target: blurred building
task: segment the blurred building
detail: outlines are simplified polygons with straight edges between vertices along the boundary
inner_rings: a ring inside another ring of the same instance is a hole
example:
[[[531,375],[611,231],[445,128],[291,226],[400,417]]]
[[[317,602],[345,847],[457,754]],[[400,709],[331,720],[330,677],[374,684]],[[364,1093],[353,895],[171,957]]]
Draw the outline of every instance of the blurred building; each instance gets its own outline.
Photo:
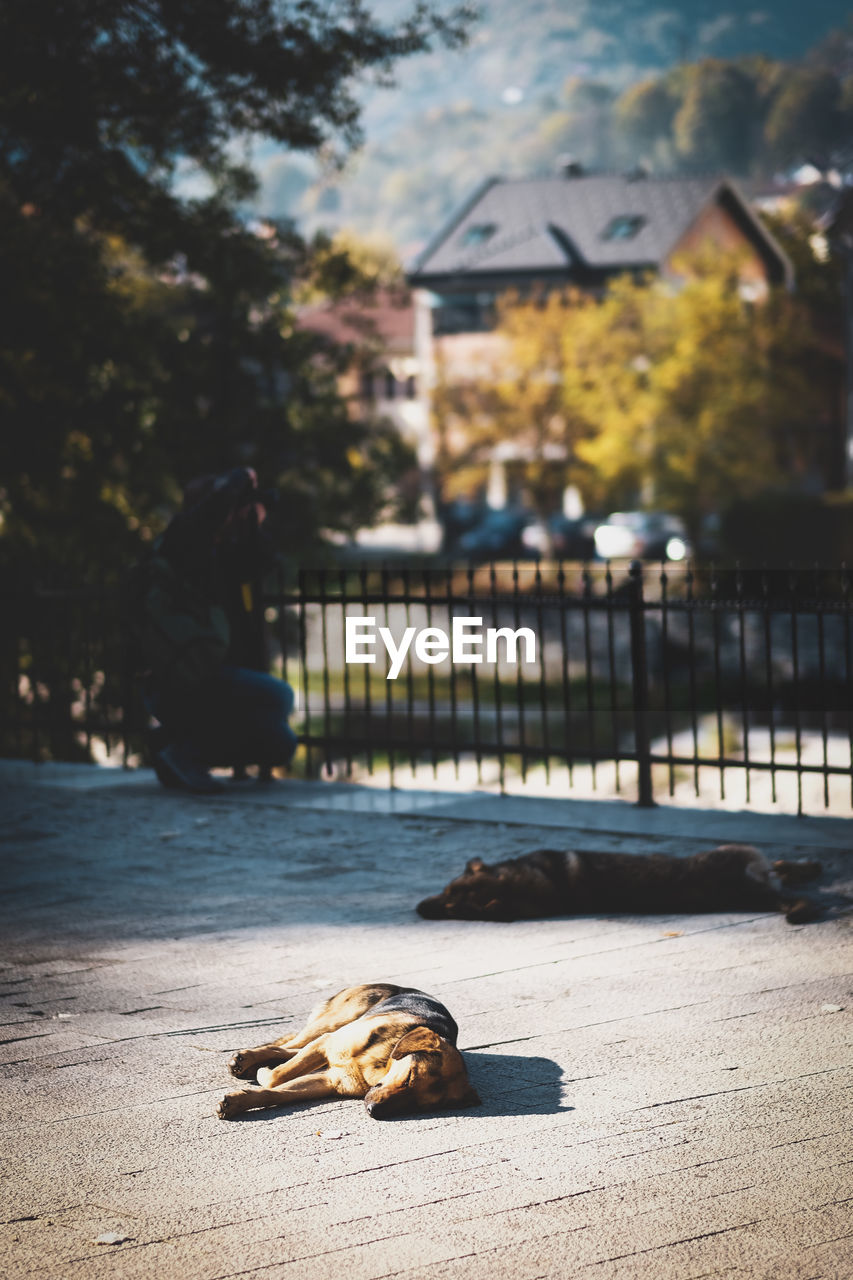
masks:
[[[793,287],[793,270],[785,252],[757,218],[736,186],[727,178],[654,178],[639,170],[629,175],[585,174],[572,164],[562,176],[518,180],[488,179],[452,217],[418,258],[408,276],[431,315],[430,331],[434,338],[486,332],[494,327],[496,298],[508,290],[575,287],[600,293],[614,276],[627,273],[678,278],[681,258],[707,245],[740,254],[743,290],[756,299],[774,285]]]
[[[349,349],[352,358],[339,381],[340,392],[352,403],[354,412],[387,419],[395,425],[403,438],[416,450],[420,467],[429,468],[434,460],[424,386],[424,370],[417,353],[416,310],[409,289],[382,288],[367,297],[355,296],[332,302],[326,301],[301,308],[298,318],[300,326],[322,335],[335,345]]]
[[[488,178],[454,214],[421,253],[406,276],[414,290],[419,340],[418,356],[427,389],[435,385],[435,370],[447,384],[462,383],[486,377],[500,358],[500,336],[496,333],[497,299],[511,289],[523,296],[542,290],[575,288],[601,296],[611,280],[626,273],[640,280],[651,278],[683,279],[685,258],[708,248],[738,256],[741,293],[751,301],[761,301],[772,287],[794,288],[794,268],[782,247],[759,219],[737,185],[724,176],[654,178],[641,169],[627,174],[587,173],[572,162],[559,175],[525,179]],[[490,460],[492,473],[524,459],[514,441],[506,441]],[[489,490],[506,491],[506,481],[492,474]],[[444,432],[450,439],[455,429],[451,423]]]

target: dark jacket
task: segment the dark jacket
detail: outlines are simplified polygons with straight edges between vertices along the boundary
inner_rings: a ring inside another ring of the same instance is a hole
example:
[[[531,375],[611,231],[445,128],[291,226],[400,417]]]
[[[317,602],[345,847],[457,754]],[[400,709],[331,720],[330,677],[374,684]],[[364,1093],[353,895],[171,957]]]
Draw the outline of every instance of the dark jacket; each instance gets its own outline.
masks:
[[[231,472],[208,497],[194,507],[177,515],[154,545],[148,558],[138,567],[137,602],[133,627],[138,666],[149,687],[163,697],[193,693],[218,671],[229,654],[231,627],[225,605],[227,584],[223,582],[217,540],[229,514],[251,495],[252,487],[247,471]]]

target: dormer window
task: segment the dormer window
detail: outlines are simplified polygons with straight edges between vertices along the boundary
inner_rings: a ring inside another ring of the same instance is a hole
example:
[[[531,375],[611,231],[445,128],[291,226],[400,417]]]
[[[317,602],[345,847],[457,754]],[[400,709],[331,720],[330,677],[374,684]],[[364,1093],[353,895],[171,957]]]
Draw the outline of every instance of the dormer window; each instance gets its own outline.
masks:
[[[461,237],[461,245],[465,248],[473,248],[486,243],[495,233],[498,227],[493,223],[473,224],[466,228]]]
[[[602,238],[609,241],[623,241],[633,239],[646,224],[646,218],[642,215],[619,215],[611,219],[602,234]]]

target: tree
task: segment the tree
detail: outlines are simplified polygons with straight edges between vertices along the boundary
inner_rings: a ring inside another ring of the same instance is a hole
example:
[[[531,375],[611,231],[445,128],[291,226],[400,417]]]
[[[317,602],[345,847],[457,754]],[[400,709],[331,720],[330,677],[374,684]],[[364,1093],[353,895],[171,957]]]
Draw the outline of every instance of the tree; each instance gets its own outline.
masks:
[[[476,424],[469,438],[483,466],[490,451],[511,438],[518,445],[529,499],[545,514],[554,508],[554,493],[569,481],[580,488],[588,504],[599,508],[646,505],[679,513],[695,535],[705,515],[723,510],[734,498],[750,496],[775,483],[795,483],[815,465],[815,423],[821,411],[815,396],[814,371],[824,358],[803,306],[782,292],[757,305],[744,300],[739,289],[740,261],[699,256],[680,265],[684,277],[678,288],[663,280],[639,282],[627,276],[614,281],[600,302],[575,292],[531,300],[507,298],[501,306],[496,374],[464,389],[463,403]]]
[[[355,86],[366,74],[386,80],[395,61],[441,42],[457,43],[470,16],[461,6],[442,16],[417,3],[410,17],[391,28],[372,17],[360,0],[188,0],[177,6],[158,0],[12,0],[0,9],[0,269],[5,280],[0,315],[0,513],[4,543],[32,551],[122,560],[138,537],[158,527],[189,474],[250,461],[285,491],[290,528],[301,546],[323,524],[347,527],[375,511],[395,448],[380,432],[351,420],[335,390],[336,356],[295,326],[291,302],[295,285],[312,274],[312,249],[286,226],[250,225],[240,211],[256,185],[247,162],[253,138],[264,136],[296,150],[322,151],[333,162],[360,140]],[[178,180],[192,171],[203,180],[205,194],[187,197]]]
[[[686,69],[686,87],[682,101],[673,123],[674,140],[677,151],[688,167],[706,170],[720,168],[740,174],[748,172],[751,164],[756,103],[755,86],[751,76],[738,65],[714,60],[706,60]]]
[[[811,68],[801,68],[787,78],[775,96],[765,125],[764,136],[770,154],[777,164],[788,164],[808,158],[819,163],[830,163],[834,148],[843,138],[843,117],[840,82],[832,72]]]
[[[626,154],[631,158],[651,161],[663,150],[671,150],[671,137],[673,120],[679,104],[670,87],[664,79],[644,81],[627,89],[619,98],[614,111],[617,127],[623,140]]]

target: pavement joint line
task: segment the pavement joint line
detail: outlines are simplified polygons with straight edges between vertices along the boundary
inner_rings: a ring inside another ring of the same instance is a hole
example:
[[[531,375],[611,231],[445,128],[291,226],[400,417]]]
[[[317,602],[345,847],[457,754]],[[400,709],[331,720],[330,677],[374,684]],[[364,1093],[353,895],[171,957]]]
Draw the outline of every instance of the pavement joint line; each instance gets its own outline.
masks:
[[[760,1082],[751,1085],[734,1087],[729,1089],[713,1091],[709,1093],[676,1098],[645,1105],[641,1107],[632,1108],[632,1112],[639,1112],[667,1106],[678,1105],[684,1102],[699,1101],[708,1098],[772,1087],[776,1085],[785,1084],[795,1081],[850,1070],[849,1063],[812,1072],[803,1073],[799,1075],[782,1077],[778,1079]],[[778,1144],[782,1146],[789,1144]]]

